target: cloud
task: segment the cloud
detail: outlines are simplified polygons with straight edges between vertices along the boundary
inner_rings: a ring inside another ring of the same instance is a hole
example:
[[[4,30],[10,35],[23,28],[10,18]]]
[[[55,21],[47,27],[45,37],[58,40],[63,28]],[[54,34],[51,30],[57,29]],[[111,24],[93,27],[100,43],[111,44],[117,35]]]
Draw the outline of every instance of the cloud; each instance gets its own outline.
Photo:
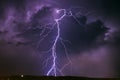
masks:
[[[111,47],[103,46],[102,47],[94,48],[87,51],[85,51],[76,55],[70,56],[72,62],[72,66],[69,63],[69,66],[66,66],[63,71],[64,74],[67,75],[78,76],[93,77],[115,77],[114,73],[115,74],[114,66],[115,67],[113,64],[114,63],[112,55],[113,55],[110,50],[109,48]],[[72,68],[72,71],[71,69]]]

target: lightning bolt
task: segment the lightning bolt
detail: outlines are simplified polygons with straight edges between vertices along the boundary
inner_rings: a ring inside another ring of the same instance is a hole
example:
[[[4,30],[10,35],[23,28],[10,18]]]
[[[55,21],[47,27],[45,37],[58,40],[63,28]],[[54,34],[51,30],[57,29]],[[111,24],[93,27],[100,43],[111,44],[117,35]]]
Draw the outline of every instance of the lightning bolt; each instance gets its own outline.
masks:
[[[69,12],[68,10],[68,14],[66,9],[60,9],[55,11],[57,12],[55,13],[59,13],[63,12],[63,15],[60,17],[56,19],[55,18],[55,23],[57,26],[57,35],[55,39],[51,49],[52,49],[52,65],[50,69],[48,71],[46,75],[49,76],[52,74],[54,74],[54,76],[57,76],[57,71],[61,72],[59,73],[63,75],[62,71],[66,68],[65,67],[69,65],[70,63],[72,67],[72,64],[72,62],[68,55],[68,52],[66,47],[63,41],[66,41],[64,40],[60,37],[60,24],[59,24],[62,19],[66,16],[72,16],[73,18],[74,19],[75,19],[78,24],[81,25],[80,23],[74,15],[73,16],[71,9]],[[59,39],[61,40],[61,45],[62,43],[64,50],[65,48],[65,52],[67,59],[69,62],[64,65],[61,69],[58,69],[57,64],[56,66],[57,61],[56,63],[57,55],[56,48],[57,46],[56,45]],[[72,70],[72,69],[71,67],[71,72]],[[68,40],[67,42],[69,42]]]
[[[64,17],[68,16],[69,17],[73,17],[74,20],[80,25],[81,25],[79,21],[77,20],[76,16],[74,16],[71,10],[68,10],[68,11],[65,9],[55,9],[55,13],[59,14],[63,13],[62,14],[59,18],[55,18],[54,21],[54,23],[50,23],[40,26],[36,27],[41,30],[42,29],[41,33],[39,35],[41,38],[38,43],[37,48],[38,49],[39,49],[40,43],[47,38],[47,36],[51,33],[55,26],[57,29],[57,36],[56,34],[54,41],[53,39],[53,43],[49,50],[45,51],[41,51],[44,53],[46,53],[51,52],[51,56],[45,60],[46,65],[45,63],[44,67],[45,69],[45,65],[47,68],[47,64],[49,60],[52,60],[52,64],[50,68],[47,72],[46,75],[49,76],[51,75],[56,76],[59,74],[63,75],[63,72],[62,72],[66,67],[67,66],[71,64],[71,72],[72,70],[72,62],[68,54],[68,51],[65,44],[63,43],[66,42],[70,43],[69,41],[65,40],[62,39],[60,35],[60,21],[64,19]],[[68,62],[61,67],[63,68],[58,68],[57,63],[57,52],[56,50],[57,44],[59,40],[61,41],[61,45],[62,45],[65,51],[65,55],[67,58]],[[31,29],[31,27],[27,27],[29,28],[23,32],[23,33],[30,29]],[[46,32],[47,29],[50,29],[47,33]],[[48,27],[51,26],[53,27]]]
[[[56,45],[60,37],[60,26],[59,22],[66,16],[66,10],[64,9],[60,9],[55,11],[58,13],[61,13],[59,12],[63,11],[63,15],[59,18],[54,20],[56,21],[55,22],[57,26],[57,35],[54,41],[54,43],[52,47],[52,53],[53,61],[52,62],[53,64],[49,71],[47,72],[47,76],[51,75],[49,74],[53,72],[51,71],[53,71],[54,76],[57,76],[56,70],[57,71],[56,58],[57,58],[56,51]]]

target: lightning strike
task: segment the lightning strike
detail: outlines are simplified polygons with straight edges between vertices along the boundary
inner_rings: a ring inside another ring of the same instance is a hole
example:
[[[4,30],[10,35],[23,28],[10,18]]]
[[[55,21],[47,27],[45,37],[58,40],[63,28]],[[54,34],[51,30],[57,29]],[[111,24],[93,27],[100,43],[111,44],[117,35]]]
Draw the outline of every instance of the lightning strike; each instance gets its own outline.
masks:
[[[59,24],[61,20],[63,20],[64,17],[68,16],[69,17],[73,17],[78,23],[79,24],[81,25],[77,19],[73,14],[71,10],[68,10],[68,11],[65,9],[57,9],[56,8],[55,13],[59,15],[59,14],[63,14],[58,18],[56,18],[54,19],[54,23],[50,23],[43,25],[42,25],[40,29],[42,28],[43,29],[40,34],[39,36],[41,37],[41,38],[38,43],[37,48],[38,49],[39,49],[40,43],[47,38],[47,36],[51,33],[55,26],[56,28],[57,26],[57,34],[50,49],[47,51],[42,51],[42,53],[46,53],[51,52],[51,56],[47,59],[45,61],[47,64],[49,60],[52,60],[52,64],[50,68],[47,72],[46,75],[48,76],[52,76],[50,75],[56,76],[60,73],[62,76],[63,74],[63,72],[62,72],[66,67],[67,66],[71,64],[72,67],[72,63],[72,62],[70,58],[69,57],[67,49],[65,44],[63,43],[66,42],[71,43],[69,41],[65,40],[62,39],[60,35],[60,24]],[[65,56],[67,57],[68,63],[65,64],[61,67],[63,68],[58,68],[57,63],[57,51],[56,50],[57,44],[60,39],[61,44],[63,47],[65,51]],[[46,29],[51,29],[46,33],[45,34]],[[31,28],[30,26],[27,30],[31,29]],[[51,26],[51,25],[53,26],[49,28],[49,27],[46,26]],[[46,64],[45,64],[46,66],[48,65]],[[72,70],[72,69],[71,67],[71,72]]]
[[[60,18],[56,19],[55,18],[55,22],[57,26],[57,35],[54,41],[54,43],[52,47],[52,55],[53,59],[52,63],[53,63],[51,68],[50,69],[47,73],[47,77],[48,76],[53,72],[54,76],[57,76],[57,72],[55,71],[57,71],[56,58],[57,58],[56,51],[56,45],[60,37],[60,26],[59,21],[61,21],[66,15],[66,10],[64,9],[59,9],[61,10],[56,10],[56,13],[62,12],[63,10],[63,14]]]

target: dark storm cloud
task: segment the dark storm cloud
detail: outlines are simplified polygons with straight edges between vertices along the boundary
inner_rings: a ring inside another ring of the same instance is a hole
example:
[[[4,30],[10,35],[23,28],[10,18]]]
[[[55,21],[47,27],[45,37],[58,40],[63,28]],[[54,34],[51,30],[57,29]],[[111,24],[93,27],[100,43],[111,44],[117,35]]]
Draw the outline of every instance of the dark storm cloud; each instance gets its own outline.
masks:
[[[12,44],[13,45],[9,45],[5,44],[7,45],[3,44],[5,45],[0,45],[0,66],[1,64],[0,69],[1,72],[0,75],[13,75],[20,74],[18,75],[23,74],[35,75],[40,74],[41,70],[42,69],[36,70],[42,65],[39,63],[40,59],[41,56],[38,54],[35,55],[36,52],[34,52],[33,48],[29,46],[23,46],[25,45],[21,46],[17,46]]]
[[[74,67],[73,65],[74,70],[72,75],[79,76],[105,77],[112,77],[116,74],[114,68],[115,66],[117,71],[118,69],[118,75],[119,73],[119,63],[118,65],[119,59],[119,35],[120,30],[119,28],[119,24],[115,27],[114,28],[115,24],[111,25],[109,19],[110,18],[114,21],[114,16],[120,16],[115,14],[119,13],[119,5],[115,1],[116,6],[115,7],[112,3],[106,4],[110,1],[96,0],[91,0],[93,1],[87,0],[69,0],[60,1],[62,0],[50,1],[46,0],[42,1],[38,0],[32,1],[34,0],[1,0],[0,3],[0,12],[1,10],[0,17],[1,15],[0,22],[0,71],[0,75],[24,74],[36,75],[40,75],[44,74],[45,70],[42,69],[43,62],[47,55],[45,54],[41,54],[41,52],[45,50],[51,46],[51,44],[47,44],[52,42],[51,38],[54,38],[56,29],[52,31],[54,33],[52,33],[40,44],[38,49],[36,49],[37,46],[39,41],[43,36],[41,37],[39,36],[44,27],[41,27],[41,24],[45,25],[45,22],[52,22],[54,16],[51,15],[53,15],[52,10],[54,7],[57,8],[67,8],[77,6],[84,7],[80,9],[82,13],[82,16],[78,16],[77,14],[74,14],[80,22],[82,24],[80,24],[71,17],[67,18],[69,17],[64,18],[64,20],[60,22],[61,30],[61,35],[65,40],[69,40],[72,44],[66,46],[72,50],[71,54],[69,54],[73,62]],[[58,50],[58,55],[62,55],[62,59],[59,56],[60,61],[60,65],[67,63],[67,61],[65,57],[63,57],[64,55],[64,51],[60,43],[57,45],[61,48],[59,49]],[[107,20],[107,26],[103,19],[97,17],[93,15],[93,14],[100,15],[98,16],[103,17]],[[95,13],[94,13],[88,16],[84,15],[84,13],[89,12],[91,11],[95,11]],[[70,75],[69,73],[70,71],[65,68],[66,69],[63,73]],[[51,26],[48,26],[46,33],[49,31]],[[114,61],[116,62],[114,67],[113,65]],[[106,17],[106,14],[110,14],[108,15]],[[39,49],[39,52],[36,51]],[[117,57],[117,59],[113,59]]]
[[[113,51],[109,49],[113,49],[108,46],[103,46],[101,47],[93,48],[87,51],[85,51],[76,55],[72,56],[71,57],[72,63],[73,61],[72,65],[78,65],[76,66],[72,66],[72,75],[77,76],[83,75],[83,76],[85,75],[89,77],[114,77],[118,75],[115,75],[116,73],[114,69],[113,58],[112,56],[114,55],[110,52]],[[68,66],[63,70],[67,75],[71,75],[70,71],[71,73],[71,71],[67,69],[71,68],[70,65]],[[63,62],[65,63],[64,59]]]

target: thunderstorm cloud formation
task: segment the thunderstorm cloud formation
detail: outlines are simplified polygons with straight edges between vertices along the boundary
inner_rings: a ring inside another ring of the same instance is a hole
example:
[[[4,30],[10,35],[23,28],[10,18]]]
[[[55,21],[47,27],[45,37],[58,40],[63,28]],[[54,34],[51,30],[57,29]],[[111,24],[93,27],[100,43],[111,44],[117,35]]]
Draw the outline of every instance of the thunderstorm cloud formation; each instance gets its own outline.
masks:
[[[46,75],[53,63],[52,61],[53,59],[51,55],[51,47],[53,44],[57,34],[57,26],[54,21],[64,15],[64,11],[59,12],[55,11],[61,9],[66,9],[66,15],[63,19],[59,21],[60,33],[60,37],[56,45],[56,53],[57,57],[56,61],[58,76],[75,76],[98,77],[118,77],[120,73],[119,54],[119,49],[120,45],[119,40],[120,40],[119,15],[119,6],[118,2],[110,0],[53,0],[1,0],[0,3],[0,76],[5,75],[22,75],[20,74],[29,75],[40,75],[38,76]]]

